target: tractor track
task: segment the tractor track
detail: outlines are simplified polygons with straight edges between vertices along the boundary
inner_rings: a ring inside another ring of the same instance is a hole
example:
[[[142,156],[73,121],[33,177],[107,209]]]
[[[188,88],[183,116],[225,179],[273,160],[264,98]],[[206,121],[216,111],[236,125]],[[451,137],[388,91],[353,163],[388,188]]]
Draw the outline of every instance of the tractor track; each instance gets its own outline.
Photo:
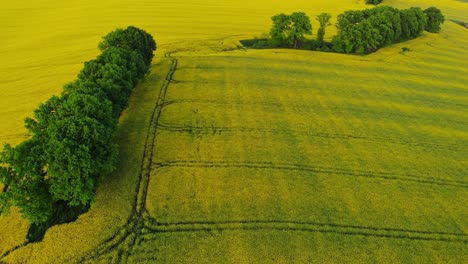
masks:
[[[294,103],[288,102],[283,104],[278,102],[259,102],[255,101],[247,102],[240,100],[227,100],[205,99],[200,98],[198,99],[181,99],[169,100],[167,101],[168,105],[181,104],[194,104],[203,105],[207,104],[225,106],[227,105],[232,106],[243,106],[247,105],[252,106],[256,106],[293,109],[295,111],[300,114],[315,113],[318,111],[325,113],[333,113],[336,117],[336,114],[345,115],[353,114],[358,117],[364,117],[375,116],[379,121],[382,118],[396,118],[404,119],[408,122],[417,122],[421,119],[417,116],[405,113],[395,109],[388,109],[380,110],[368,108],[356,107],[333,107],[313,106],[313,104],[301,103]],[[443,121],[459,125],[463,125],[468,124],[462,116],[458,119],[453,119],[451,115],[449,118],[444,118]],[[173,80],[172,83],[176,83],[178,82]],[[444,114],[448,117],[450,115]]]
[[[168,167],[208,168],[237,168],[260,169],[265,169],[291,171],[300,171],[353,177],[358,177],[373,178],[389,180],[394,180],[444,186],[449,186],[463,188],[468,188],[468,182],[463,181],[443,179],[432,177],[423,176],[408,174],[407,175],[373,171],[357,170],[353,170],[338,168],[319,166],[312,166],[303,164],[285,163],[261,162],[242,162],[212,161],[190,160],[174,160],[170,161],[166,161],[154,162],[155,169],[162,169]]]
[[[226,133],[264,133],[287,134],[294,134],[315,137],[332,139],[355,140],[362,140],[382,143],[381,142],[415,147],[422,147],[430,149],[443,149],[451,151],[455,151],[466,152],[467,148],[462,145],[448,144],[442,144],[419,140],[418,141],[409,139],[386,137],[377,137],[346,134],[337,134],[321,132],[316,132],[304,130],[297,130],[274,128],[245,127],[241,126],[187,126],[175,124],[169,124],[161,122],[158,125],[159,129],[171,132],[192,133],[202,133],[207,134]]]
[[[157,219],[149,218],[149,223],[145,224],[144,229],[142,233],[141,240],[145,241],[152,240],[151,235],[159,233],[174,233],[197,232],[230,231],[228,230],[265,230],[290,231],[328,233],[333,233],[343,235],[357,235],[371,237],[376,237],[398,239],[425,240],[430,241],[457,242],[468,243],[468,234],[462,233],[404,229],[354,225],[300,221],[262,220],[244,220],[212,221],[167,222],[158,222]]]

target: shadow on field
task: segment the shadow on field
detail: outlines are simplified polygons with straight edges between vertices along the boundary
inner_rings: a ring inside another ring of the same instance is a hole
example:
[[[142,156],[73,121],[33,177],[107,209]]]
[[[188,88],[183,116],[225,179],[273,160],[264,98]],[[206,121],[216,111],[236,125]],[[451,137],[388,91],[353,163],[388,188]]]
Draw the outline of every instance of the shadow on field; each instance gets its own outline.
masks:
[[[468,29],[468,23],[466,22],[465,22],[454,20],[451,19],[450,21],[463,27],[466,29]],[[467,0],[466,2],[468,2]]]
[[[51,227],[55,225],[63,224],[72,222],[76,220],[78,216],[88,211],[91,205],[81,206],[69,206],[64,202],[57,202],[54,207],[54,211],[52,217],[46,222],[38,224],[31,224],[27,236],[28,242],[38,242],[42,240],[47,230]]]

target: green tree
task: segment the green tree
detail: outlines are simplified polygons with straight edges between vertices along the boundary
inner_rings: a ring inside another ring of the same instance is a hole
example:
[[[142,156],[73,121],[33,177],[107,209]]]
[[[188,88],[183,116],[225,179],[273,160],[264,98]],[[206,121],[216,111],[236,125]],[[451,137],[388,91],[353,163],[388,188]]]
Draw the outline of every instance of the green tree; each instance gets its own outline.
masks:
[[[103,100],[90,95],[73,92],[65,94],[61,97],[53,97],[35,111],[35,119],[28,118],[25,125],[33,135],[33,139],[40,141],[41,158],[47,179],[48,190],[54,201],[66,201],[71,205],[85,205],[93,201],[98,175],[110,172],[116,159],[116,148],[112,141],[112,135],[116,125],[112,115],[111,103],[107,100]]]
[[[427,22],[427,17],[421,9],[417,7],[412,7],[408,9],[400,10],[401,24],[402,33],[401,34],[401,39],[405,40],[408,39],[413,39],[417,37],[422,33],[426,26]]]
[[[283,14],[279,14],[272,17],[273,24],[270,33],[271,38],[274,46],[292,46],[295,48],[297,48],[300,42],[304,40],[306,34],[312,34],[312,26],[309,18],[305,13],[301,12],[295,12],[290,15]]]
[[[381,43],[382,46],[391,44],[397,41],[401,34],[401,20],[399,10],[395,8],[387,6],[381,6],[371,9],[363,10],[365,15],[374,28],[378,30],[381,37],[382,38]]]
[[[48,180],[44,169],[43,156],[43,152],[40,145],[36,139],[30,139],[18,145],[14,148],[7,144],[4,148],[0,155],[0,164],[8,164],[8,166],[0,166],[0,181],[6,186],[5,191],[0,193],[0,212],[7,215],[12,205],[19,208],[22,217],[33,223],[38,223],[47,221],[51,216],[53,208],[53,199],[48,190]]]
[[[104,50],[102,54],[95,59],[85,63],[84,67],[78,76],[78,82],[93,82],[98,85],[106,95],[108,99],[112,102],[114,117],[118,117],[123,109],[126,107],[129,97],[133,88],[136,84],[144,75],[148,69],[148,65],[145,65],[140,54],[134,51],[126,49],[114,47],[111,47]]]
[[[270,35],[274,46],[284,46],[288,44],[289,40],[289,34],[291,26],[291,20],[290,16],[283,13],[271,17],[271,19],[273,23],[272,27],[270,31]]]
[[[338,33],[334,38],[332,42],[334,50],[338,52],[353,53],[367,53],[376,49],[381,45],[382,37],[379,31],[366,17],[366,13],[362,11],[347,11],[338,16],[338,24],[337,22]]]
[[[130,26],[125,29],[117,29],[108,34],[104,36],[102,42],[98,46],[101,51],[103,51],[111,47],[115,47],[124,48],[132,50],[137,51],[141,54],[146,65],[150,65],[152,59],[157,48],[157,45],[152,36],[144,30],[137,28],[133,26]]]
[[[328,13],[322,13],[319,15],[317,15],[316,19],[319,23],[320,25],[317,34],[317,41],[322,42],[323,42],[324,39],[326,26],[328,26],[332,24],[329,22],[331,18],[331,15]]]
[[[444,15],[442,14],[441,10],[435,7],[429,7],[423,11],[424,13],[427,17],[427,23],[425,29],[427,31],[432,33],[436,33],[440,32],[441,28],[441,24],[444,23],[445,19]]]
[[[290,43],[294,43],[294,48],[298,47],[299,42],[304,40],[306,34],[312,34],[312,26],[309,17],[303,12],[295,12],[290,15],[290,16],[292,24],[291,28],[290,39]]]
[[[367,20],[362,20],[361,22],[345,28],[333,39],[333,47],[335,51],[349,53],[359,53],[357,54],[367,53],[371,52],[379,47],[382,39],[378,30],[372,26],[372,24]]]

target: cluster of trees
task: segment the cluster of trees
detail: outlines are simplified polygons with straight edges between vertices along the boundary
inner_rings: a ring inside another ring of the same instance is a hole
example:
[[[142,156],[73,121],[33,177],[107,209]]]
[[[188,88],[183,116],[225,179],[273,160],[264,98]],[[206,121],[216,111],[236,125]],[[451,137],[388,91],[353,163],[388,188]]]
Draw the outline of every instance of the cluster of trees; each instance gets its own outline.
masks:
[[[60,96],[53,96],[34,111],[34,118],[26,118],[25,127],[31,132],[31,138],[14,147],[7,144],[0,154],[0,180],[5,186],[4,192],[0,193],[0,210],[4,215],[12,205],[18,207],[23,217],[35,224],[47,222],[54,218],[58,208],[89,205],[94,199],[99,175],[111,172],[115,167],[117,155],[117,147],[112,140],[121,111],[125,108],[132,90],[148,71],[157,44],[151,35],[136,27],[130,26],[125,29],[118,29],[105,36],[99,46],[102,53],[96,58],[86,63],[75,81],[65,86]]]
[[[272,27],[270,31],[271,43],[260,43],[260,47],[289,47],[298,48],[303,47],[306,39],[305,36],[312,34],[312,25],[309,17],[303,12],[295,12],[289,15],[287,15],[282,13],[274,16],[271,19],[273,23]],[[320,24],[317,34],[317,43],[315,44],[322,45],[325,34],[325,30],[327,26],[331,25],[330,21],[331,15],[327,13],[322,13],[315,18]]]
[[[295,12],[289,15],[281,13],[271,18],[273,23],[270,32],[270,37],[242,41],[243,44],[255,48],[269,48],[276,47],[297,48],[345,53],[355,53],[359,54],[372,52],[384,46],[418,37],[424,30],[434,33],[439,32],[445,19],[441,11],[434,6],[423,10],[417,7],[401,10],[388,6],[381,6],[370,9],[347,11],[339,15],[337,25],[338,33],[333,39],[331,43],[324,41],[326,27],[330,25],[331,14],[325,13],[316,16],[319,26],[316,39],[306,39],[306,35],[312,34],[312,26],[309,18],[304,12]],[[369,1],[376,4],[382,1]]]
[[[432,32],[438,32],[440,29],[440,25],[444,20],[443,16],[440,10],[434,7],[429,8],[425,10],[415,7],[402,10],[387,6],[380,6],[372,9],[349,11],[339,15],[337,25],[338,33],[334,38],[332,42],[333,50],[337,52],[352,53],[357,53],[359,54],[372,52],[383,46],[402,41],[416,38],[425,30]]]

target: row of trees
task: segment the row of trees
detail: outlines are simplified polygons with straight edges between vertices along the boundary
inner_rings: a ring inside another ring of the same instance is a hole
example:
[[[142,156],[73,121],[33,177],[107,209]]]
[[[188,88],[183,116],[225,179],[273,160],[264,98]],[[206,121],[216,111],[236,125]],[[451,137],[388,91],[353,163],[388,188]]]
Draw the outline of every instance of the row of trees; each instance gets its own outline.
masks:
[[[283,13],[276,15],[272,17],[273,25],[270,31],[271,41],[271,46],[276,47],[292,47],[297,48],[305,41],[305,35],[309,35],[312,34],[312,25],[308,16],[303,12],[294,12],[294,13],[287,15]],[[330,23],[331,15],[327,13],[322,13],[315,18],[320,24],[317,34],[317,42],[323,42],[326,26],[332,25]]]
[[[339,15],[337,25],[338,33],[333,39],[331,43],[324,43],[325,28],[330,25],[331,14],[325,13],[320,14],[316,18],[320,25],[315,40],[307,40],[305,36],[312,33],[312,26],[309,18],[304,12],[295,12],[289,15],[283,14],[276,15],[271,18],[273,23],[270,33],[271,40],[264,39],[254,40],[251,46],[259,48],[272,47],[289,47],[328,51],[331,49],[334,51],[344,53],[367,53],[372,52],[381,47],[394,43],[415,38],[419,36],[424,30],[435,33],[439,32],[445,19],[440,10],[435,7],[431,7],[424,10],[416,7],[402,10],[387,6],[380,6],[372,9],[347,11]]]
[[[5,214],[12,205],[18,207],[23,217],[33,223],[49,222],[57,208],[65,205],[69,207],[89,205],[94,199],[99,175],[111,172],[115,167],[117,155],[117,147],[112,140],[121,111],[125,108],[132,90],[148,71],[157,44],[149,33],[130,25],[125,29],[118,29],[105,36],[99,46],[102,53],[95,59],[87,62],[75,81],[65,86],[61,96],[53,96],[34,111],[34,118],[26,118],[25,127],[31,132],[32,138],[14,147],[7,144],[0,154],[0,180],[5,186],[4,192],[0,193],[0,211]]]
[[[440,32],[440,24],[444,22],[444,18],[440,10],[434,7],[429,8],[425,10],[415,7],[402,10],[387,6],[380,6],[372,9],[347,11],[339,15],[337,25],[338,33],[332,41],[333,49],[338,52],[351,53],[369,53],[381,47],[397,42],[416,38],[425,30],[432,32]]]

